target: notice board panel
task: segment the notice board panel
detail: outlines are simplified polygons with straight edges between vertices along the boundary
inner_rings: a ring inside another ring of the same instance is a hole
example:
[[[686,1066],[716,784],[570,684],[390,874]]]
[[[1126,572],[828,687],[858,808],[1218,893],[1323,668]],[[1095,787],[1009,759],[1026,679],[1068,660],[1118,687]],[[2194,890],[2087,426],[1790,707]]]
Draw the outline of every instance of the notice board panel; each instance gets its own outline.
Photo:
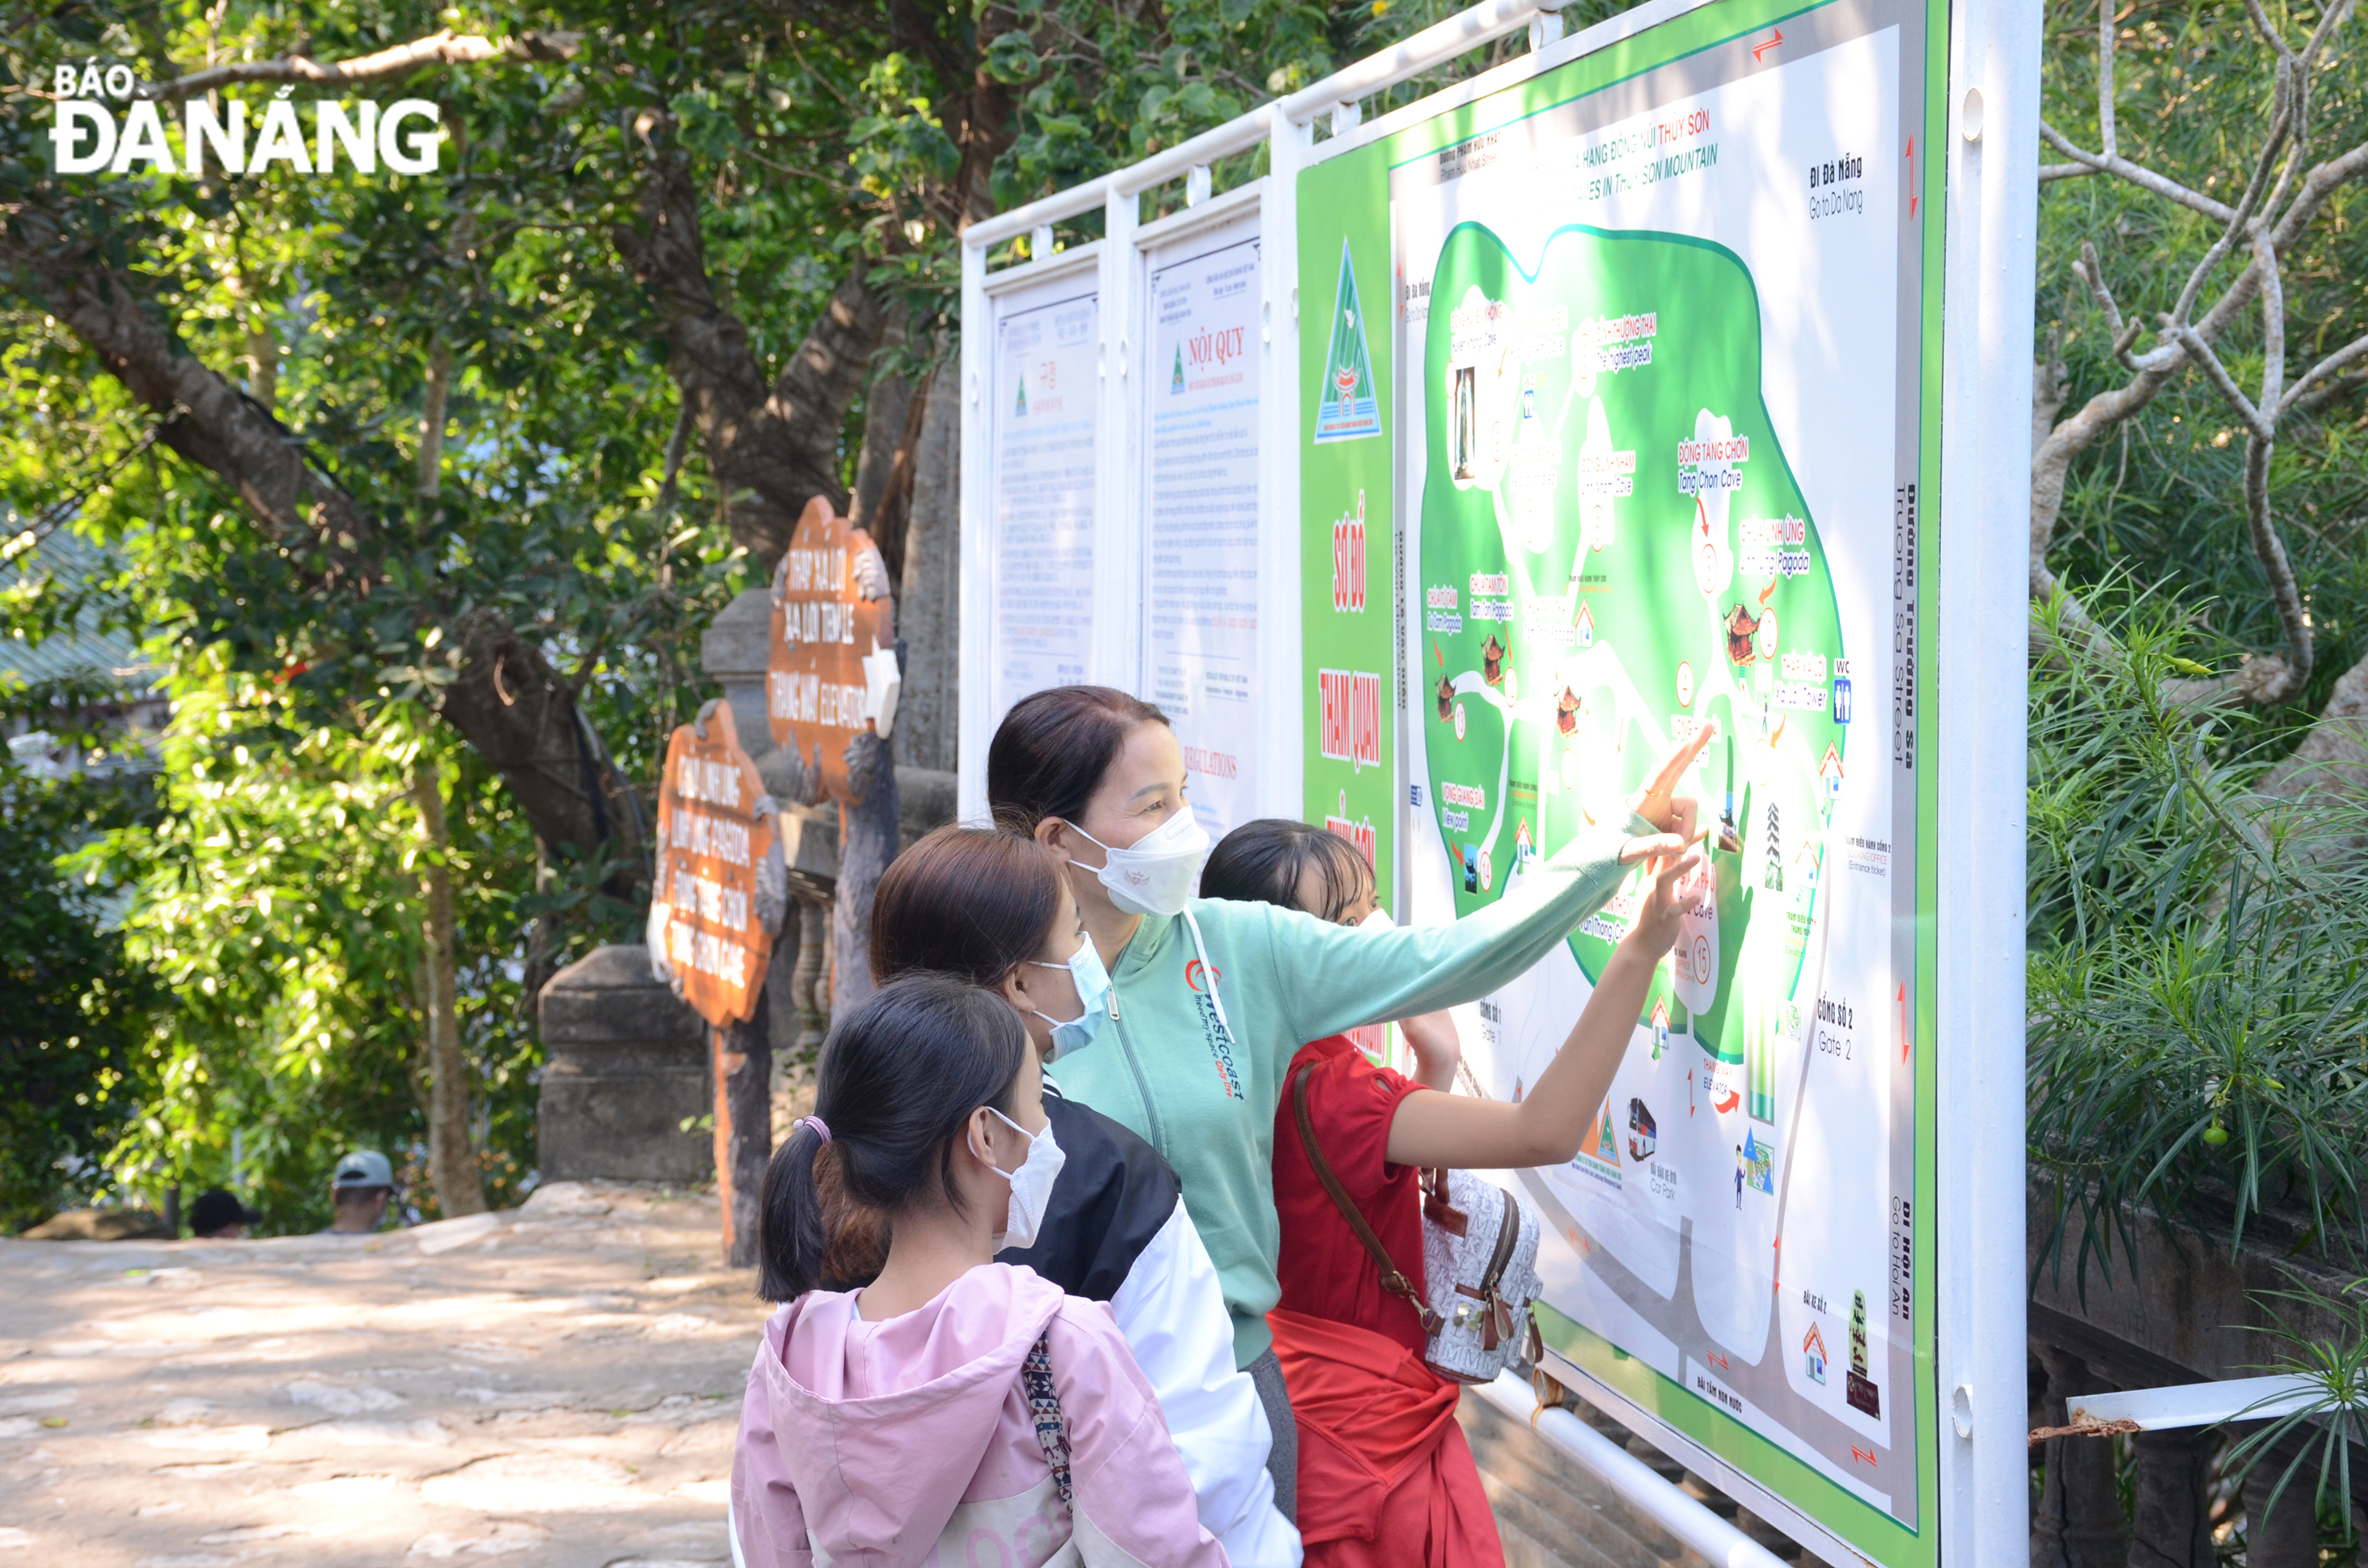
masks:
[[[1143,667],[1138,692],[1166,713],[1183,748],[1189,801],[1212,838],[1260,814],[1259,741],[1265,688],[1258,656],[1260,594],[1261,256],[1258,213],[1254,206],[1245,214],[1147,248],[1142,395],[1143,560]]]
[[[1335,154],[1299,176],[1302,551],[1308,699],[1306,812],[1367,832],[1402,920],[1450,921],[1499,899],[1577,833],[1613,821],[1654,759],[1705,723],[1717,729],[1688,784],[1717,827],[1709,875],[1641,1014],[1613,1088],[1577,1160],[1519,1176],[1548,1223],[1543,1330],[1554,1355],[1670,1439],[1713,1458],[1827,1556],[1909,1565],[1936,1561],[1938,1476],[1932,1312],[1934,800],[1930,755],[1930,498],[1938,477],[1939,185],[1927,157],[1938,115],[1945,11],[1918,0],[1736,4],[1701,9]],[[1543,964],[1458,1017],[1476,1088],[1514,1100],[1561,1044],[1626,924],[1633,882]]]
[[[1014,702],[1036,690],[1090,679],[1096,613],[1094,563],[1096,454],[1100,431],[1098,296],[1092,274],[1044,280],[995,299],[986,389],[988,544],[988,733]]]

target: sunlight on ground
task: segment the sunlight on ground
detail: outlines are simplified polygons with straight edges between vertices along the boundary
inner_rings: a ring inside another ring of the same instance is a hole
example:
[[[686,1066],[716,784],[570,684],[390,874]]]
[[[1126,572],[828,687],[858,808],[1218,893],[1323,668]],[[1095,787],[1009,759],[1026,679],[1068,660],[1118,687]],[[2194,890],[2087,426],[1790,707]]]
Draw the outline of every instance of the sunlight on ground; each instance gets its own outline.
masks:
[[[719,1268],[714,1197],[593,1182],[544,1188],[521,1210],[349,1243],[310,1237],[245,1243],[0,1243],[0,1567],[71,1562],[81,1568],[179,1568],[496,1561],[515,1568],[619,1568],[727,1562],[723,1516],[742,1388],[765,1308],[751,1296],[752,1272]]]

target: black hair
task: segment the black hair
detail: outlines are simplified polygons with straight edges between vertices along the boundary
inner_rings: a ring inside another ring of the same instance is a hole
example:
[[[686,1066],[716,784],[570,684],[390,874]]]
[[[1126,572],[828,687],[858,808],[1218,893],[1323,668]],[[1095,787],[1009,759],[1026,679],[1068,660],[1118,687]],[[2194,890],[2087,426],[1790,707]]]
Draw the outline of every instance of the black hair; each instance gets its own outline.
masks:
[[[1008,1103],[1030,1047],[1019,1017],[999,996],[942,976],[915,973],[891,983],[837,1019],[821,1051],[815,1113],[831,1131],[829,1142],[805,1120],[770,1159],[763,1182],[758,1242],[759,1295],[784,1301],[816,1288],[829,1276],[834,1235],[848,1207],[878,1217],[935,1199],[961,1208],[954,1175],[954,1144],[964,1122],[981,1105],[1012,1110]]]
[[[1075,824],[1081,817],[1125,738],[1143,722],[1168,723],[1159,708],[1112,687],[1074,685],[1048,688],[1020,699],[1005,716],[990,744],[986,762],[986,791],[996,827],[1031,836],[1040,822],[1052,816]]]
[[[1318,905],[1307,912],[1334,923],[1375,885],[1372,869],[1351,842],[1325,829],[1296,820],[1269,818],[1247,822],[1226,835],[1212,852],[1202,869],[1200,896],[1247,902],[1261,902],[1300,910],[1300,890],[1310,869],[1315,873],[1320,892]]]
[[[932,831],[892,861],[876,887],[871,920],[870,960],[874,982],[882,983],[908,971],[947,974],[982,987],[996,987],[1019,964],[1038,958],[1062,906],[1061,860],[1033,839],[1004,831],[949,825]]]

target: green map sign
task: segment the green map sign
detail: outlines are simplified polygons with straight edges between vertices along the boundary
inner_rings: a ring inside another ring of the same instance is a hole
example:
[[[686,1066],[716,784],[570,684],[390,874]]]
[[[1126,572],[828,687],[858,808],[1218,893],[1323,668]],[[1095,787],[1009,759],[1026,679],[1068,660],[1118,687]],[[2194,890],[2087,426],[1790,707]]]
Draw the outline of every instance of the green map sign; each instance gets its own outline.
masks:
[[[1716,824],[1710,863],[1592,1134],[1569,1165],[1522,1173],[1525,1194],[1547,1220],[1545,1339],[1566,1369],[1831,1558],[1934,1562],[1937,1446],[1932,1361],[1931,865],[1929,676],[1929,496],[1937,474],[1938,231],[1929,165],[1945,12],[1910,0],[1839,0],[1809,9],[1725,0],[1318,163],[1300,177],[1300,297],[1331,324],[1303,333],[1307,813],[1365,843],[1400,920],[1442,922],[1493,903],[1576,834],[1624,819],[1622,802],[1657,756],[1706,724],[1716,730],[1689,784]],[[1559,952],[1460,1020],[1478,1089],[1517,1100],[1563,1040],[1634,907],[1624,889]]]

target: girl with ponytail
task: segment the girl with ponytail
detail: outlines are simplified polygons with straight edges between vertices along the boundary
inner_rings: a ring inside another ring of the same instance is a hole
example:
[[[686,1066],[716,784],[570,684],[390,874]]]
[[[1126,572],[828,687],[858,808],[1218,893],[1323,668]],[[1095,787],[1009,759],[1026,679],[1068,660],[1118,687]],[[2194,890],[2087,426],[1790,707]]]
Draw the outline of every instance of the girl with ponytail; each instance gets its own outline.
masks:
[[[1019,1019],[1002,999],[945,977],[916,975],[891,983],[837,1021],[822,1054],[816,1109],[773,1156],[761,1194],[760,1293],[785,1304],[768,1321],[749,1377],[733,1474],[731,1522],[739,1558],[753,1568],[859,1561],[896,1568],[969,1560],[990,1541],[996,1560],[1029,1568],[1053,1562],[1225,1568],[1224,1551],[1197,1522],[1193,1494],[1153,1395],[1105,1308],[1067,1295],[1027,1268],[993,1261],[1003,1244],[1032,1243],[1063,1156],[1043,1113],[1041,1074]],[[842,1232],[855,1213],[885,1221],[886,1256],[860,1289],[841,1289]]]
[[[1043,1110],[1066,1156],[1035,1243],[1001,1253],[1002,1261],[1026,1265],[1072,1296],[1106,1303],[1153,1389],[1198,1500],[1198,1515],[1237,1568],[1299,1568],[1301,1542],[1290,1521],[1298,1469],[1295,1449],[1278,1444],[1254,1381],[1235,1368],[1231,1322],[1214,1267],[1182,1202],[1174,1169],[1128,1128],[1060,1093],[1054,1080],[1066,1051],[1085,1050],[1107,1024],[1109,984],[1057,857],[1031,838],[992,830],[946,825],[926,835],[890,864],[875,892],[869,948],[876,983],[923,971],[960,979],[1003,998],[1046,1062]],[[846,1256],[825,1260],[825,1278],[857,1278],[864,1267],[860,1245],[841,1244]]]

